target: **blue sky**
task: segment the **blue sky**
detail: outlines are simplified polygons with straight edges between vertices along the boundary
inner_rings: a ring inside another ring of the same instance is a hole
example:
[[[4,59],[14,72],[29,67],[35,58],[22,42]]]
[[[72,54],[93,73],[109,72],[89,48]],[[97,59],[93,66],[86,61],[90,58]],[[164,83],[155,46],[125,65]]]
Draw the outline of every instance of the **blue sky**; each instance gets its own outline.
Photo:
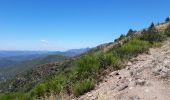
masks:
[[[166,17],[170,16],[170,0],[0,0],[0,50],[65,50],[74,48],[78,48],[93,47],[100,44],[112,41],[116,38],[121,34],[127,32],[129,28],[137,30],[141,29],[148,26],[152,22],[162,22]]]

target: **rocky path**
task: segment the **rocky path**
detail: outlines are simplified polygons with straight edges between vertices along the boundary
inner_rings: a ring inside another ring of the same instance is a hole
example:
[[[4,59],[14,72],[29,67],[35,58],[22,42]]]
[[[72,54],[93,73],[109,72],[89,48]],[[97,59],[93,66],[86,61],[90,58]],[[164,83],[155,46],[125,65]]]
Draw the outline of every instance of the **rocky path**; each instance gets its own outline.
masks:
[[[150,49],[149,54],[144,54],[140,55],[136,58],[131,59],[130,62],[127,63],[126,68],[121,70],[115,71],[109,74],[102,83],[101,83],[93,90],[80,97],[75,99],[76,100],[170,100],[170,41],[166,41],[162,47],[160,48],[154,48]]]

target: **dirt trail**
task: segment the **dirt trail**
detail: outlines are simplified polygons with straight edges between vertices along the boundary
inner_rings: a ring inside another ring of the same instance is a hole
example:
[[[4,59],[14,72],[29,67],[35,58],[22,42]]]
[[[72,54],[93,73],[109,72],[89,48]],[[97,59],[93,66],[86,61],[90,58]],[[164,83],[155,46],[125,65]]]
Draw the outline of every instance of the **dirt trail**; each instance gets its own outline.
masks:
[[[126,68],[121,70],[115,71],[109,74],[102,83],[101,83],[93,90],[78,98],[74,99],[75,100],[170,100],[170,41],[166,41],[161,48],[154,48],[150,49],[149,54],[144,54],[140,55],[137,57],[132,59],[127,63]]]

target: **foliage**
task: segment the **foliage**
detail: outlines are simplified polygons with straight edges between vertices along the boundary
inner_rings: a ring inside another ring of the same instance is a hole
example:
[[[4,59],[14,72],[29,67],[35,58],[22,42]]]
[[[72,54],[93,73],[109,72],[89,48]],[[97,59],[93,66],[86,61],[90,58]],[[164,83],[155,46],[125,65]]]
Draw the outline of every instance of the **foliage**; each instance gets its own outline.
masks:
[[[41,83],[36,86],[32,89],[31,94],[33,96],[41,97],[45,95],[49,95],[45,93],[50,93],[59,94],[64,88],[66,80],[66,77],[62,74],[58,74],[60,75],[56,75],[52,80],[45,81],[44,83]]]
[[[113,54],[118,56],[119,57],[123,59],[125,58],[125,59],[129,58],[133,56],[135,56],[140,53],[142,53],[147,50],[149,49],[150,45],[150,43],[149,42],[137,39],[132,39],[134,40],[131,40],[126,43],[119,48],[115,49],[113,52]]]
[[[148,30],[143,30],[141,34],[143,35],[139,38],[146,41],[149,41],[151,43],[156,42],[160,42],[164,40],[165,38],[165,36],[157,30],[156,29],[154,26],[153,22],[150,27],[149,26]]]
[[[165,20],[165,22],[169,22],[170,20],[170,18],[168,16]]]
[[[1,96],[0,95],[0,100],[34,100],[34,98],[29,95],[31,94],[25,93],[15,92],[17,93],[11,93]]]
[[[127,34],[127,36],[133,36],[136,31],[135,31],[131,29],[130,28]]]
[[[35,96],[35,95],[39,97],[44,96],[45,96],[46,88],[47,88],[45,84],[43,83],[38,84],[31,92],[31,95],[34,96]]]
[[[115,42],[123,39],[124,37],[125,39],[125,35],[123,34],[122,33],[118,39],[115,39]]]
[[[77,82],[77,83],[73,85],[72,89],[74,96],[79,96],[85,93],[94,88],[94,83],[89,79],[85,79],[85,80]]]
[[[58,94],[63,90],[66,83],[65,83],[67,78],[62,74],[58,74],[60,75],[56,75],[53,80],[52,79],[49,83],[48,81],[49,85],[49,87],[52,91],[53,92]]]
[[[120,69],[120,65],[122,65],[120,63],[121,61],[119,57],[115,56],[111,53],[102,54],[104,53],[102,53],[99,57],[100,68],[104,68],[105,69],[110,66],[111,66],[115,69]]]
[[[95,75],[95,74],[99,69],[99,65],[97,59],[97,57],[92,55],[86,55],[84,56],[83,56],[79,59],[76,61],[76,69],[77,75],[78,75],[80,79],[84,79],[91,76]]]
[[[161,42],[154,42],[152,45],[152,47],[157,47],[155,48],[160,47],[161,47]]]
[[[165,35],[170,36],[170,25],[168,25],[168,26],[165,30]]]

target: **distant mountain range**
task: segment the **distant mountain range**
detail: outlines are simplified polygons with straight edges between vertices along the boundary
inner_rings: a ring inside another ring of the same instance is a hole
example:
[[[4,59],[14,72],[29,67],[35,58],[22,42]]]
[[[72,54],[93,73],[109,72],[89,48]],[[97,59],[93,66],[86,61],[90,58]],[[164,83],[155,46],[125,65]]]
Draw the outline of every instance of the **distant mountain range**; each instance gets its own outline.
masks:
[[[4,67],[13,65],[20,62],[33,59],[34,58],[43,57],[48,55],[53,53],[52,52],[40,51],[0,51],[0,68],[4,68]]]
[[[69,57],[72,57],[77,56],[90,50],[90,48],[86,48],[84,49],[74,49],[63,52],[59,51],[0,51],[0,81],[10,77],[14,76],[18,73],[20,73],[26,71],[35,67],[41,65],[48,63],[55,62],[61,62],[67,59],[69,59]]]
[[[55,54],[66,56],[71,57],[77,56],[90,50],[90,48],[83,48],[81,49],[71,49],[67,51],[63,52],[62,52],[59,51],[55,52]]]
[[[81,49],[73,49],[66,51],[63,52],[59,51],[0,51],[0,68],[12,65],[23,61],[30,60],[35,59],[33,58],[45,57],[49,55],[60,55],[69,57],[73,57],[81,54],[88,51],[89,50],[91,49],[89,48],[85,48]]]

